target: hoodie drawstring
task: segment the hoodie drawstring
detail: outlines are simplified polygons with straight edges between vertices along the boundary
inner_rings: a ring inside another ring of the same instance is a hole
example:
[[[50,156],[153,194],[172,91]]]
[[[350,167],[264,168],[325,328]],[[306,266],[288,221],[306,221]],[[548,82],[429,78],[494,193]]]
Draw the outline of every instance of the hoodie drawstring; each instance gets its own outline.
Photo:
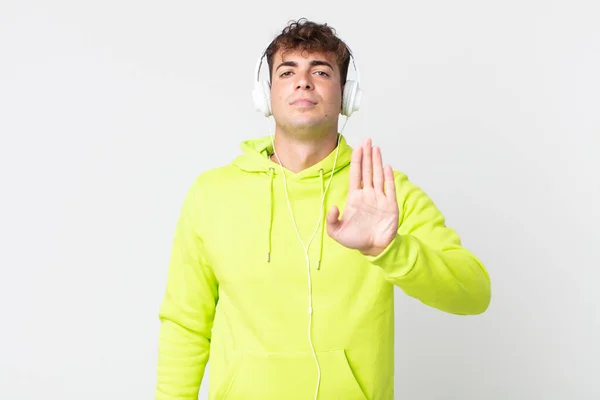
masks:
[[[268,245],[267,260],[268,264],[270,262],[270,258],[272,247],[272,237],[273,215],[273,190],[274,168],[270,166],[269,171],[270,178],[269,181],[269,201],[268,199],[269,207],[268,211],[269,215],[268,240]]]
[[[272,244],[273,213],[274,211],[273,191],[274,173],[274,168],[269,166],[269,182],[268,215],[269,219],[268,230],[268,241],[267,262],[269,263],[271,258]],[[324,207],[320,216],[321,220],[320,221],[321,227],[320,231],[319,250],[318,252],[319,256],[316,269],[319,270],[322,263],[326,218],[326,208]],[[325,193],[324,170],[320,168],[319,172],[320,180],[320,190],[321,198],[322,200]]]
[[[324,234],[326,222],[325,218],[326,212],[326,208],[323,203],[323,211],[321,217],[321,229],[319,249],[319,258],[317,264],[317,270],[320,270],[322,260],[323,252]],[[323,200],[325,188],[324,187],[324,170],[321,168],[319,172],[321,183],[320,188],[321,186],[321,199]]]

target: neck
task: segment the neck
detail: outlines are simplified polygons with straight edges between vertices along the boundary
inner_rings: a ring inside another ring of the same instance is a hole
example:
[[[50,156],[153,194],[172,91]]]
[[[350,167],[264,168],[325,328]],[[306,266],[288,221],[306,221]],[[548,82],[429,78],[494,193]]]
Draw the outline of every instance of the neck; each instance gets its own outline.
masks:
[[[307,138],[290,137],[280,133],[276,133],[274,139],[275,149],[277,153],[270,156],[271,160],[278,164],[280,159],[282,166],[295,173],[300,172],[316,164],[326,158],[336,148],[338,141],[338,133],[335,131],[324,136],[319,137]]]

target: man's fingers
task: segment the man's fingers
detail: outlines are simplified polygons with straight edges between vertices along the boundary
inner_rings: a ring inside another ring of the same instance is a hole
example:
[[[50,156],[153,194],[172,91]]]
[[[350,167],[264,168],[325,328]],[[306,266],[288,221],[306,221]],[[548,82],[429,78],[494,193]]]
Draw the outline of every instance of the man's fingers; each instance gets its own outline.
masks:
[[[396,191],[394,175],[392,167],[388,165],[386,165],[384,169],[385,183],[385,195],[391,197],[395,200],[397,199],[396,196]]]
[[[364,141],[363,148],[362,173],[363,188],[373,188],[373,174],[372,151],[372,143],[370,138]]]
[[[362,171],[362,164],[363,148],[359,147],[353,151],[352,156],[350,170],[350,185],[349,189],[354,190],[361,189]]]
[[[373,184],[374,190],[378,193],[384,193],[384,173],[383,169],[381,152],[380,148],[376,146],[377,147],[373,147],[372,160],[373,158]]]

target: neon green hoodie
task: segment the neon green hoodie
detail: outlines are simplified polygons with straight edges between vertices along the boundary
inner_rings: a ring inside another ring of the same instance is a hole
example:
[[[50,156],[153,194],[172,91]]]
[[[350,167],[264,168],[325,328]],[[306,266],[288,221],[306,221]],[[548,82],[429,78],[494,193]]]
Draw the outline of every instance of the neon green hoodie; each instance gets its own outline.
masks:
[[[268,136],[242,143],[243,153],[230,165],[204,172],[194,181],[185,198],[177,225],[168,272],[166,292],[161,306],[156,399],[196,399],[210,354],[209,400],[310,400],[314,398],[318,380],[318,370],[309,339],[308,278],[304,249],[299,241],[290,215],[279,165],[267,158],[272,152],[272,139]],[[320,369],[319,399],[355,399],[384,400],[394,399],[394,286],[429,306],[448,313],[470,315],[484,313],[490,301],[490,279],[483,265],[474,255],[463,247],[455,231],[445,226],[445,220],[430,198],[402,173],[394,171],[400,213],[398,235],[379,256],[368,256],[339,244],[327,235],[325,213],[335,204],[343,214],[349,185],[349,171],[352,149],[342,136],[335,172],[321,214],[321,196],[333,167],[335,151],[319,163],[299,173],[285,170],[291,203],[301,236],[306,243],[320,220],[319,230],[309,249],[313,307],[311,336]]]

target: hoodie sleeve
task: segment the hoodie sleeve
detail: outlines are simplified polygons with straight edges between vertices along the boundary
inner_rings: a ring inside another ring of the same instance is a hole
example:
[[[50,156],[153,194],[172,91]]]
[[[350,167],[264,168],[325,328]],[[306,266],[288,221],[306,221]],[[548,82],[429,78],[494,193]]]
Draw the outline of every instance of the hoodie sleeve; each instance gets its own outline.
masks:
[[[400,288],[408,295],[419,300],[425,304],[445,312],[461,315],[473,315],[483,313],[489,305],[491,296],[490,278],[483,264],[468,250],[461,245],[461,240],[455,231],[445,225],[445,219],[431,199],[402,173],[395,173],[397,195],[400,212],[398,232],[393,240],[383,252],[376,256],[366,256],[369,261],[383,270],[387,279]]]
[[[218,296],[217,282],[205,256],[202,239],[198,232],[200,206],[198,200],[198,180],[189,190],[184,201],[176,227],[168,271],[166,289],[159,313],[161,324],[159,334],[157,378],[155,393],[156,400],[186,400],[197,399],[200,385],[203,378],[209,355],[212,325]]]

